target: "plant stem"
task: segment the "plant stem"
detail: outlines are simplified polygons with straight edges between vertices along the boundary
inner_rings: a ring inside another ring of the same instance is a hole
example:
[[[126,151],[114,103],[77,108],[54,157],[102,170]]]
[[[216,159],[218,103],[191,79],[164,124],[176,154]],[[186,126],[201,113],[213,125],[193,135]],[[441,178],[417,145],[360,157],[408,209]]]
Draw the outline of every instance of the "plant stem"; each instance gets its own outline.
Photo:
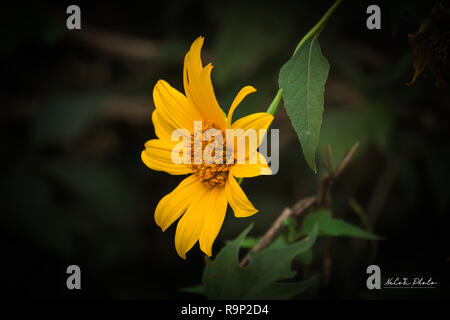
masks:
[[[327,21],[331,15],[343,0],[336,0],[335,2],[328,10],[325,14],[318,22],[302,39],[298,44],[293,54],[294,55],[305,41],[309,39],[311,36],[315,35],[320,32]],[[279,89],[275,97],[266,112],[273,115],[275,114],[281,101],[282,95],[282,89]]]
[[[281,101],[282,97],[282,89],[279,89],[274,99],[267,110],[267,113],[274,115],[277,110],[278,107]]]

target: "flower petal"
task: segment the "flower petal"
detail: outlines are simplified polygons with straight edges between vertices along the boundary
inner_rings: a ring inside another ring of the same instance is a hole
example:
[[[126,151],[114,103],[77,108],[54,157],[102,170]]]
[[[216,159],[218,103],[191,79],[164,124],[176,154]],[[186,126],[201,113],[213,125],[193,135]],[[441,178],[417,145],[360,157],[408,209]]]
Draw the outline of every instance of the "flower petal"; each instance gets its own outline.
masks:
[[[233,131],[234,137],[234,153],[238,163],[243,159],[248,160],[250,155],[256,154],[258,148],[262,142],[266,133],[265,131],[260,134],[260,130],[267,130],[273,119],[273,115],[264,112],[262,113],[255,113],[239,119],[232,124],[231,128]],[[242,147],[243,146],[245,150],[245,155],[238,154]],[[256,139],[249,139],[253,136]]]
[[[234,129],[242,129],[245,131],[249,129],[259,130],[260,129],[267,129],[270,125],[274,118],[274,116],[268,113],[264,112],[259,112],[261,113],[255,113],[244,117],[239,119],[232,124],[231,128]]]
[[[246,96],[257,91],[256,90],[255,88],[251,86],[247,86],[243,88],[242,88],[236,96],[232,104],[228,113],[227,122],[227,127],[231,127],[233,114],[236,108],[242,101]]]
[[[235,217],[247,217],[252,215],[259,211],[254,207],[245,194],[240,186],[232,175],[229,175],[228,180],[225,186],[225,192],[227,200],[232,208],[234,212]]]
[[[206,212],[204,220],[203,228],[199,240],[200,248],[203,252],[209,256],[213,255],[212,254],[212,246],[220,230],[223,223],[225,217],[228,204],[224,188],[215,188],[212,190],[213,196],[213,200],[212,204],[210,208],[205,208]]]
[[[162,198],[156,207],[154,216],[156,224],[164,231],[176,220],[182,215],[192,202],[192,195],[202,191],[203,187],[197,177],[192,175],[182,180],[179,184],[173,191]]]
[[[201,120],[202,118],[196,107],[192,105],[184,95],[172,87],[164,80],[159,80],[156,84],[153,91],[153,96],[155,107],[158,112],[158,117],[161,122],[164,122],[174,130],[180,128],[186,129],[192,133],[195,120]]]
[[[203,228],[205,215],[209,213],[207,210],[213,206],[214,194],[211,189],[204,187],[193,196],[193,201],[178,223],[175,236],[175,244],[176,250],[179,256],[184,259],[186,258],[186,252],[189,251],[198,240]]]
[[[202,67],[201,56],[201,50],[204,39],[203,37],[199,37],[194,42],[191,47],[190,51],[186,54],[185,58],[183,76],[183,81],[186,95],[189,101],[196,106],[199,112],[202,116],[204,120],[210,120],[214,122],[219,129],[224,129],[226,125],[225,121],[225,117],[217,101],[213,88],[210,75],[213,66],[209,64],[204,68]]]
[[[271,175],[272,172],[266,161],[265,157],[260,153],[256,151],[256,156],[257,163],[253,164],[251,163],[241,163],[243,164],[238,163],[232,166],[230,172],[233,176],[241,178],[246,178],[253,177],[261,175]]]
[[[180,142],[175,142],[158,139],[154,139],[146,142],[145,145],[145,150],[141,154],[141,158],[145,165],[154,170],[159,171],[163,171],[173,175],[181,175],[191,173],[192,169],[188,165],[184,164],[175,164],[172,160],[172,153],[175,146]]]

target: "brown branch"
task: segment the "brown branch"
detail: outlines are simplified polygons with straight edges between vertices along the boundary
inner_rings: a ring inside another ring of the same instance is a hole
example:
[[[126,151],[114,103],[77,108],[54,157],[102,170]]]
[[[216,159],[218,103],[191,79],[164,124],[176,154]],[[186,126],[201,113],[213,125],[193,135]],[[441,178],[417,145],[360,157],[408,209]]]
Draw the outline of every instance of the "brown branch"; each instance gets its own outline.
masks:
[[[359,146],[359,142],[356,142],[351,149],[340,163],[337,168],[334,174],[335,178],[339,177],[343,170],[346,168],[350,161],[353,157],[356,151]]]

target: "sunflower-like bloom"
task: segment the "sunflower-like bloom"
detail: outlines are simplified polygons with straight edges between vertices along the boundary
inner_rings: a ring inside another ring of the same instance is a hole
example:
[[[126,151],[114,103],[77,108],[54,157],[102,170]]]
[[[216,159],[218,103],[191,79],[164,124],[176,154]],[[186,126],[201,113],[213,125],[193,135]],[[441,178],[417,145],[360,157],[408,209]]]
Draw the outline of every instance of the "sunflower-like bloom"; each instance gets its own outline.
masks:
[[[154,87],[153,94],[155,109],[152,115],[152,120],[157,138],[146,142],[141,157],[145,165],[154,170],[167,172],[172,175],[189,175],[170,193],[161,199],[155,210],[155,222],[164,231],[174,222],[181,217],[176,228],[175,243],[177,254],[185,260],[187,253],[198,240],[201,249],[207,256],[212,256],[212,245],[219,232],[224,220],[229,203],[236,217],[248,217],[257,212],[235,179],[253,177],[263,174],[270,175],[271,171],[264,157],[256,149],[260,145],[262,137],[258,136],[255,151],[245,144],[245,160],[256,153],[258,161],[251,163],[239,161],[227,162],[220,164],[203,162],[199,163],[173,163],[172,153],[178,142],[171,139],[173,131],[180,128],[186,129],[194,138],[194,121],[202,121],[202,131],[212,128],[219,130],[223,133],[229,129],[242,129],[234,138],[236,143],[246,139],[244,132],[250,129],[256,130],[268,128],[273,119],[272,115],[264,112],[252,114],[232,123],[232,116],[236,107],[247,95],[256,91],[252,86],[243,87],[235,98],[226,117],[216,99],[211,80],[212,64],[202,67],[201,50],[204,39],[200,36],[193,43],[184,60],[183,80],[185,95],[171,87],[165,80],[159,80]],[[236,150],[232,155],[236,159]],[[207,146],[203,142],[202,149]]]

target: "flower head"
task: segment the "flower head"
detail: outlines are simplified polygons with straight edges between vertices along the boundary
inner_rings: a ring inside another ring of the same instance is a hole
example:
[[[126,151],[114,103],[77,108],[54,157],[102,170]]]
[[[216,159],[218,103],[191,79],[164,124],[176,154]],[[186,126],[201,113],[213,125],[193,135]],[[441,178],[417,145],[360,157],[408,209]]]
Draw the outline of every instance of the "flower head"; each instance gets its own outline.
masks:
[[[262,139],[259,134],[255,146],[246,145],[246,130],[266,130],[273,119],[272,115],[264,112],[252,114],[232,122],[234,110],[247,95],[256,91],[252,86],[243,87],[233,101],[227,117],[216,100],[211,80],[212,64],[203,67],[201,60],[201,50],[204,39],[200,36],[193,43],[184,60],[183,80],[185,95],[178,91],[163,80],[159,80],[154,87],[153,94],[155,109],[152,115],[152,119],[157,139],[147,141],[141,155],[142,160],[150,169],[166,172],[173,175],[189,175],[170,193],[161,199],[155,210],[155,220],[164,232],[173,222],[180,218],[176,229],[175,242],[176,250],[180,257],[185,258],[186,253],[199,240],[200,249],[210,257],[212,253],[212,245],[219,232],[224,220],[229,203],[236,217],[247,217],[257,212],[245,194],[235,178],[253,177],[263,174],[272,174],[264,156],[257,151]],[[179,154],[177,147],[180,142],[172,140],[172,133],[179,129],[183,129],[188,140],[194,144],[187,154],[188,161],[177,163],[173,161],[174,152]],[[195,145],[196,139],[212,129],[227,137],[227,133],[232,128],[234,135],[226,141],[213,138]],[[215,159],[222,159],[223,161],[212,162],[202,157],[207,149]],[[245,146],[240,156],[237,148],[228,148],[243,142]],[[257,162],[247,161],[254,156],[257,158]],[[201,123],[201,127],[196,128],[195,123]],[[241,156],[244,161],[235,161]],[[201,150],[196,152],[196,147]]]

